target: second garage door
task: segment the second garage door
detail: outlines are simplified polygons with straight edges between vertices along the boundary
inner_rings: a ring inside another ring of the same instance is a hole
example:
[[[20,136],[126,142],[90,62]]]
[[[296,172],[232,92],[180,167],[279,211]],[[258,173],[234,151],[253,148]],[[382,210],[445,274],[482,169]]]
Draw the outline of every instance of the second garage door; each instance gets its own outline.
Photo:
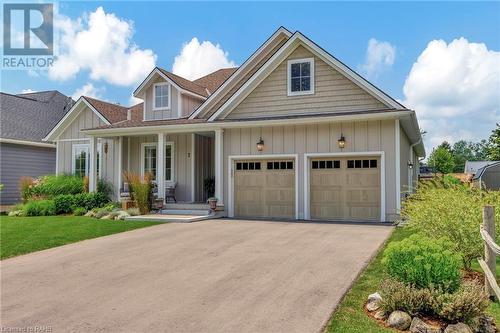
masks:
[[[364,157],[362,158],[318,158],[309,160],[310,174],[310,209],[311,219],[328,220],[378,221],[380,217],[380,162],[378,157]]]
[[[235,216],[240,217],[273,218],[282,218],[291,219],[295,218],[295,171],[296,168],[294,160],[276,160],[235,161],[234,170],[234,190]]]

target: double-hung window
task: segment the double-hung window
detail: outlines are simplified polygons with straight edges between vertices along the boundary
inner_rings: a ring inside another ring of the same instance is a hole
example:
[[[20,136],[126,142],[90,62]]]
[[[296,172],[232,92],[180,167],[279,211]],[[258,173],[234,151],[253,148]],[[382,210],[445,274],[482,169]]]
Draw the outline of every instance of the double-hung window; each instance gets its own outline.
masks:
[[[75,144],[72,148],[72,173],[81,177],[88,176],[89,168],[89,148],[90,150],[89,144]]]
[[[287,64],[288,64],[288,96],[314,94],[314,58],[309,58],[305,59],[299,59],[289,60]]]
[[[165,82],[161,82],[163,83],[158,83],[154,84],[153,89],[153,104],[154,102],[153,109],[156,110],[160,110],[169,109],[170,107],[170,84],[169,84]]]

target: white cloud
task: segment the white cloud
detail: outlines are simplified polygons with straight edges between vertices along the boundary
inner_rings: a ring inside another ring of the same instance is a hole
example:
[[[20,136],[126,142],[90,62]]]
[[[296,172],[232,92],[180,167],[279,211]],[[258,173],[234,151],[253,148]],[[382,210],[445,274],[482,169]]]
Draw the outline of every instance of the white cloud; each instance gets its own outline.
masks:
[[[154,68],[157,56],[149,49],[140,49],[132,40],[133,32],[133,22],[119,18],[112,13],[106,13],[101,6],[94,11],[75,20],[61,16],[55,20],[55,25],[60,31],[59,55],[53,66],[49,71],[49,78],[56,80],[67,80],[73,78],[81,71],[89,70],[91,80],[102,80],[115,85],[127,86],[135,84],[141,80]]]
[[[133,106],[143,102],[143,100],[135,97],[132,94],[129,99],[129,106]]]
[[[37,91],[27,88],[29,89],[23,89],[21,92],[22,94],[33,93]]]
[[[425,142],[428,151],[445,140],[453,142],[463,139],[476,141],[488,137],[495,124],[500,118],[500,52],[489,50],[484,43],[473,43],[464,38],[458,38],[448,44],[442,40],[434,40],[430,42],[413,65],[404,85],[404,91],[405,99],[402,104],[415,110],[419,118],[421,128],[427,131]]]
[[[83,86],[75,90],[71,97],[75,101],[82,96],[84,96],[96,98],[101,98],[103,89],[101,88],[96,88],[92,83],[88,83]]]
[[[365,63],[360,67],[365,73],[368,77],[372,77],[377,76],[380,72],[389,67],[393,65],[395,60],[396,54],[396,47],[385,41],[379,41],[374,38],[371,38],[368,43],[366,54],[366,58]]]
[[[223,50],[219,44],[214,45],[211,41],[203,41],[201,44],[195,36],[190,42],[184,44],[179,55],[176,55],[172,69],[173,73],[191,80],[196,79],[222,68],[235,67],[236,65],[234,61],[229,60],[227,52]]]

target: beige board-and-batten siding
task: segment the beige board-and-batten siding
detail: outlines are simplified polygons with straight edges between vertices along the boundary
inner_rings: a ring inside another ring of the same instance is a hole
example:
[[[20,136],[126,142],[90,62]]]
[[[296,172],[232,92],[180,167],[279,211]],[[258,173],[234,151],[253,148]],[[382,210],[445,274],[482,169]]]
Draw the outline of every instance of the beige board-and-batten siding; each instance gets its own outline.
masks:
[[[288,58],[284,61],[249,94],[226,118],[231,119],[240,119],[282,116],[286,115],[340,112],[383,109],[387,107],[347,78],[303,47],[299,45]],[[314,74],[315,88],[314,94],[297,96],[287,96],[287,61],[301,58],[314,58],[315,76]]]
[[[153,105],[153,100],[154,92],[153,94],[154,84],[159,83],[165,82],[165,79],[156,74],[156,79],[151,81],[151,82],[146,88],[145,92],[144,105],[144,109],[145,113],[144,118],[146,120],[153,120],[173,118],[178,118],[178,106],[179,102],[178,97],[178,90],[172,85],[170,85],[170,106],[168,109],[160,110],[154,110]]]
[[[228,195],[229,156],[236,160],[238,155],[254,155],[291,154],[298,154],[298,162],[295,169],[298,174],[298,217],[304,219],[304,154],[309,153],[373,152],[383,151],[385,156],[385,204],[386,220],[393,220],[396,216],[396,190],[395,175],[396,171],[395,158],[395,120],[381,120],[379,121],[339,122],[305,125],[279,126],[232,129],[224,129],[224,193]],[[345,148],[341,150],[338,146],[338,140],[342,132],[346,140]],[[262,152],[257,151],[256,144],[262,136],[264,143],[264,148]],[[229,203],[229,198],[225,198],[225,205]]]

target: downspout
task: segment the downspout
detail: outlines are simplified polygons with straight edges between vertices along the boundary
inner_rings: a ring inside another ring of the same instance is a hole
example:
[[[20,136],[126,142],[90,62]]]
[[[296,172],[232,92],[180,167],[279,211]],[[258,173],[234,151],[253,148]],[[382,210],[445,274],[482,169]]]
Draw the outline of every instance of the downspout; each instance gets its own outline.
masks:
[[[418,141],[413,144],[411,144],[409,149],[410,161],[413,166],[413,168],[418,167],[414,165],[414,160],[413,147],[421,143],[422,142],[422,138],[420,137]],[[413,192],[413,170],[410,171],[412,172],[408,172],[408,183],[410,191],[411,192]]]

